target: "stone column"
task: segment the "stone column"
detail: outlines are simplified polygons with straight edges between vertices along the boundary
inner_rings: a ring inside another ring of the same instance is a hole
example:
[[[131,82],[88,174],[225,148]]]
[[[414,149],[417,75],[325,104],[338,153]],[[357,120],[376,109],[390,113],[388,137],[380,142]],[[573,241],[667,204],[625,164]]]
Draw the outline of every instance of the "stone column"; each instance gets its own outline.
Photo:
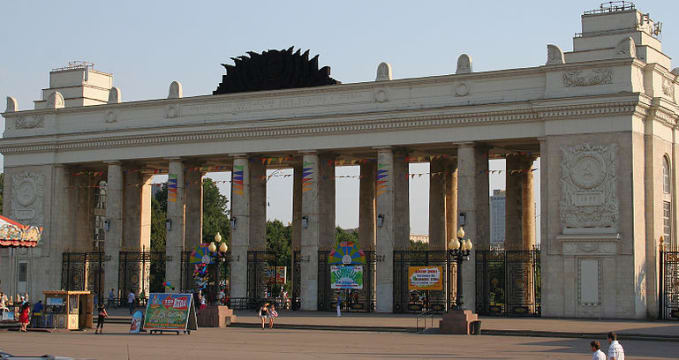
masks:
[[[295,253],[298,258],[302,254],[297,252],[301,251],[302,229],[302,225],[301,221],[302,215],[302,168],[301,164],[296,164],[293,169],[293,201],[292,224],[292,252],[290,268],[292,283],[290,294],[295,301],[297,296],[299,296],[299,287],[301,283],[299,278],[301,275],[299,271],[295,268]]]
[[[335,244],[335,206],[336,202],[335,173],[335,154],[322,154],[319,157],[318,169],[319,167],[319,175],[318,179],[319,185],[319,197],[320,201],[319,208],[319,219],[320,223],[319,242],[319,250],[324,251],[328,251],[334,248]]]
[[[124,199],[125,209],[123,219],[123,225],[124,233],[122,247],[124,251],[140,252],[144,249],[150,251],[151,202],[151,176],[137,171],[128,171],[124,176]],[[148,291],[149,285],[149,280],[148,276],[150,268],[150,262],[147,266],[146,272],[142,268],[142,262],[137,262],[136,259],[129,263],[123,264],[124,272],[121,274],[125,277],[120,279],[121,285],[125,287],[122,294],[126,294],[131,288],[139,296],[142,290]]]
[[[185,226],[186,242],[186,251],[193,251],[197,246],[203,242],[203,235],[202,231],[203,225],[203,187],[202,185],[203,173],[195,163],[187,167],[185,171],[185,177],[186,217],[187,221]],[[208,242],[213,240],[208,238]]]
[[[166,239],[166,276],[165,280],[169,282],[175,287],[176,291],[182,291],[181,287],[188,287],[189,284],[184,284],[183,281],[189,281],[189,279],[182,279],[182,272],[181,265],[182,253],[185,248],[185,221],[184,166],[180,158],[169,159],[168,188],[167,218],[171,223],[171,229],[167,232]]]
[[[106,238],[104,242],[104,249],[107,260],[104,266],[105,272],[104,279],[105,289],[116,289],[118,293],[123,294],[130,289],[119,289],[119,284],[118,280],[119,274],[119,253],[121,248],[123,233],[123,172],[120,162],[110,162],[108,165],[108,170],[106,208],[106,218],[109,224],[109,228],[106,234]]]
[[[376,162],[367,162],[360,165],[360,183],[359,206],[359,248],[365,251],[375,251],[376,232],[375,221],[376,215],[375,210]]]
[[[446,189],[446,166],[444,159],[441,158],[430,161],[430,180],[429,203],[429,250],[446,250],[446,239],[447,235],[446,230],[447,219],[446,212],[446,200],[447,196]]]
[[[249,182],[250,190],[249,194],[250,202],[249,206],[250,212],[250,218],[249,222],[250,230],[250,234],[249,251],[264,251],[267,249],[266,240],[266,205],[267,201],[266,188],[266,166],[259,161],[250,162],[249,173],[250,178]]]
[[[301,260],[301,309],[315,311],[318,307],[318,255],[320,235],[320,210],[319,187],[320,180],[319,171],[319,156],[314,152],[306,152],[303,156],[302,213]]]
[[[489,199],[488,176],[488,152],[486,146],[469,143],[459,144],[458,153],[458,202],[459,214],[464,214],[465,221],[464,228],[467,238],[472,240],[474,247],[469,261],[463,262],[462,270],[463,282],[463,309],[475,310],[476,285],[475,280],[475,250],[488,250],[490,242],[489,237]]]
[[[404,219],[395,219],[395,214],[394,163],[394,155],[391,149],[385,149],[383,148],[378,150],[376,197],[377,224],[376,255],[377,259],[376,270],[377,275],[376,286],[376,312],[393,312],[393,256],[395,237],[395,223]]]
[[[250,226],[249,222],[250,212],[249,208],[250,198],[249,194],[250,190],[249,184],[250,180],[249,169],[249,162],[247,156],[238,154],[234,157],[232,175],[231,200],[231,214],[232,218],[231,251],[230,295],[234,299],[247,297],[247,252],[249,247],[250,231]]]
[[[458,225],[458,177],[457,160],[449,160],[446,164],[445,193],[446,191],[446,234],[445,249],[448,249],[447,245],[451,239],[455,238],[456,236]]]
[[[409,192],[409,164],[406,160],[408,153],[406,149],[395,149],[393,152],[393,195],[394,199],[393,204],[393,221],[394,240],[393,244],[394,250],[405,250],[409,249],[410,231]]]
[[[72,200],[74,205],[73,214],[74,237],[70,241],[69,251],[76,252],[99,251],[99,249],[93,247],[93,236],[92,219],[93,215],[95,188],[92,186],[98,185],[97,181],[92,179],[88,176],[78,176],[73,178],[73,183]],[[105,232],[105,240],[110,237],[109,232]],[[102,251],[106,251],[104,243]]]
[[[508,289],[506,296],[506,302],[510,312],[523,311],[534,312],[534,282],[532,258],[527,251],[532,250],[535,243],[535,207],[533,191],[533,174],[531,170],[534,159],[534,156],[516,155],[508,155],[506,162],[506,197],[505,236],[505,251],[519,251],[507,256],[512,259],[506,265],[509,278]]]

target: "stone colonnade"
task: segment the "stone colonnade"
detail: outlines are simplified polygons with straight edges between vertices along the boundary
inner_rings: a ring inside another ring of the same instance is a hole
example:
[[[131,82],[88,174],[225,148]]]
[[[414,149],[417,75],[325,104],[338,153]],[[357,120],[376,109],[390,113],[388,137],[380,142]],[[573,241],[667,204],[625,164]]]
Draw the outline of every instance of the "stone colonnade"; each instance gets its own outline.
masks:
[[[409,181],[408,149],[385,147],[375,149],[376,161],[362,162],[360,166],[359,241],[361,250],[374,251],[377,261],[371,292],[375,294],[377,312],[392,312],[394,301],[394,250],[408,250],[410,236]],[[447,250],[449,241],[455,238],[458,226],[464,226],[467,238],[473,239],[475,250],[489,250],[489,195],[488,170],[489,148],[483,144],[457,143],[457,159],[442,157],[431,160],[429,216],[430,250]],[[301,309],[314,310],[318,309],[319,277],[318,251],[331,250],[335,240],[335,153],[304,151],[293,166],[293,199],[292,250],[300,255],[300,274],[294,274],[294,266],[289,266],[294,276],[300,276]],[[248,251],[266,251],[266,182],[260,181],[266,174],[266,166],[249,154],[233,154],[231,201],[232,228],[231,241],[231,298],[257,297],[248,286]],[[106,215],[109,222],[105,244],[105,289],[118,289],[118,251],[149,249],[150,227],[150,175],[139,173],[125,173],[121,162],[109,162],[107,172],[108,181]],[[202,241],[202,173],[194,163],[178,158],[168,159],[168,188],[166,262],[166,280],[179,289],[182,253],[192,249]],[[535,206],[533,196],[533,175],[530,171],[534,157],[509,156],[507,160],[507,188],[506,249],[511,250],[530,250],[535,243]],[[475,264],[473,254],[463,266],[464,307],[473,309],[475,301]],[[532,296],[532,283],[526,283],[524,288],[515,290],[521,296]],[[510,269],[524,275],[530,269]],[[123,295],[129,289],[119,289]]]

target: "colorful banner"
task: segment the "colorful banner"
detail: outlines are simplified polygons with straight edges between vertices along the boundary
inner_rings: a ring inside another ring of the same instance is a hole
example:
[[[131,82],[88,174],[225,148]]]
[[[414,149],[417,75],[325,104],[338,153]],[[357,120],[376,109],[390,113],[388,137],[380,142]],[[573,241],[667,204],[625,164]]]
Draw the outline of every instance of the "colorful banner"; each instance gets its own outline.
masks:
[[[331,265],[331,289],[363,289],[363,265]]]
[[[313,186],[313,167],[314,163],[312,162],[305,162],[307,161],[303,162],[302,185],[302,191],[304,192],[311,191]]]
[[[129,333],[134,334],[139,333],[141,329],[143,315],[141,311],[136,311],[132,317],[131,322],[130,330]]]
[[[366,262],[365,254],[358,246],[358,242],[348,241],[341,241],[336,243],[336,248],[331,251],[329,255],[328,262],[329,264],[340,265],[350,265],[365,264]]]
[[[143,328],[147,330],[164,330],[185,331],[189,322],[190,313],[196,314],[192,303],[193,296],[189,294],[151,293],[148,302],[145,314]]]
[[[378,197],[383,194],[388,190],[388,182],[389,170],[386,168],[388,164],[378,164],[377,174],[376,179],[377,179],[376,184],[376,196]]]
[[[442,266],[408,266],[408,286],[409,290],[443,290],[442,276],[443,270]]]
[[[176,174],[169,174],[168,177],[168,201],[171,202],[176,202],[177,200],[177,186],[178,182]]]
[[[242,196],[244,193],[244,165],[233,165],[233,174],[232,178],[233,182],[232,185],[232,189],[233,193]]]
[[[267,266],[265,269],[265,273],[267,284],[286,284],[286,278],[287,266]]]

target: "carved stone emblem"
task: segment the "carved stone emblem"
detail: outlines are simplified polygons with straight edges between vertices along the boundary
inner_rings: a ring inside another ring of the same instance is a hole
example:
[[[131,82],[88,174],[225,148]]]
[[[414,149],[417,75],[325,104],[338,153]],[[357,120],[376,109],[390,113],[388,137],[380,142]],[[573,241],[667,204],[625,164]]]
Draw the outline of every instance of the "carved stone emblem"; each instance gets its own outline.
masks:
[[[379,103],[383,103],[389,101],[389,95],[387,90],[385,89],[376,89],[374,93],[375,102]]]
[[[662,89],[664,94],[672,98],[674,98],[674,93],[675,93],[674,89],[674,85],[672,81],[666,78],[663,78],[662,83]]]
[[[179,112],[178,107],[176,104],[171,104],[173,105],[169,105],[166,109],[166,118],[175,118],[178,116]]]
[[[454,91],[455,92],[455,96],[461,97],[463,96],[467,96],[469,93],[469,87],[466,83],[462,82],[458,84],[457,84]]]
[[[117,112],[113,111],[108,111],[105,116],[105,122],[108,123],[112,123],[117,122]]]
[[[618,216],[618,204],[616,190],[616,145],[598,145],[582,144],[572,147],[562,148],[562,172],[561,176],[562,194],[560,204],[560,216],[564,233],[578,231],[596,230],[596,232],[617,232]]]
[[[25,224],[39,226],[43,225],[44,178],[44,175],[30,172],[22,172],[12,176],[12,190],[11,205],[13,214],[13,218]]]
[[[578,70],[574,71],[564,72],[562,76],[563,85],[566,87],[579,87],[612,84],[613,78],[613,70],[608,68],[596,69],[585,71]]]

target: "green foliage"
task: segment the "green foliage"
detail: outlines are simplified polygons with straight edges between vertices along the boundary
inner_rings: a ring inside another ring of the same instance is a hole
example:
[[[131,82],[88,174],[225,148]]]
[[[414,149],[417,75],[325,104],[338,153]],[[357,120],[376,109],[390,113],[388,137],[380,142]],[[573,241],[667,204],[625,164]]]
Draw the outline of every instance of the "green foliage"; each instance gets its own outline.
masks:
[[[417,241],[409,240],[409,251],[425,251],[429,250],[428,245],[428,244],[421,241]]]
[[[336,238],[336,242],[352,241],[353,242],[358,243],[358,232],[354,230],[350,231],[347,231],[339,227],[336,227],[336,231],[335,234]]]
[[[151,199],[151,252],[165,253],[166,235],[166,230],[165,223],[167,211],[167,187],[165,183],[159,192]],[[155,256],[152,257],[150,275],[150,286],[151,292],[164,292],[164,288],[163,284],[165,276],[165,261]]]
[[[226,197],[220,193],[218,188],[213,180],[209,178],[204,178],[203,183],[203,210],[202,243],[209,243],[214,241],[214,237],[218,231],[224,240],[230,247],[230,224],[227,207],[228,201]]]
[[[267,221],[266,231],[267,249],[270,252],[274,254],[276,264],[271,264],[269,265],[289,266],[291,262],[291,257],[292,229],[290,225],[285,225],[279,220],[272,221]]]

